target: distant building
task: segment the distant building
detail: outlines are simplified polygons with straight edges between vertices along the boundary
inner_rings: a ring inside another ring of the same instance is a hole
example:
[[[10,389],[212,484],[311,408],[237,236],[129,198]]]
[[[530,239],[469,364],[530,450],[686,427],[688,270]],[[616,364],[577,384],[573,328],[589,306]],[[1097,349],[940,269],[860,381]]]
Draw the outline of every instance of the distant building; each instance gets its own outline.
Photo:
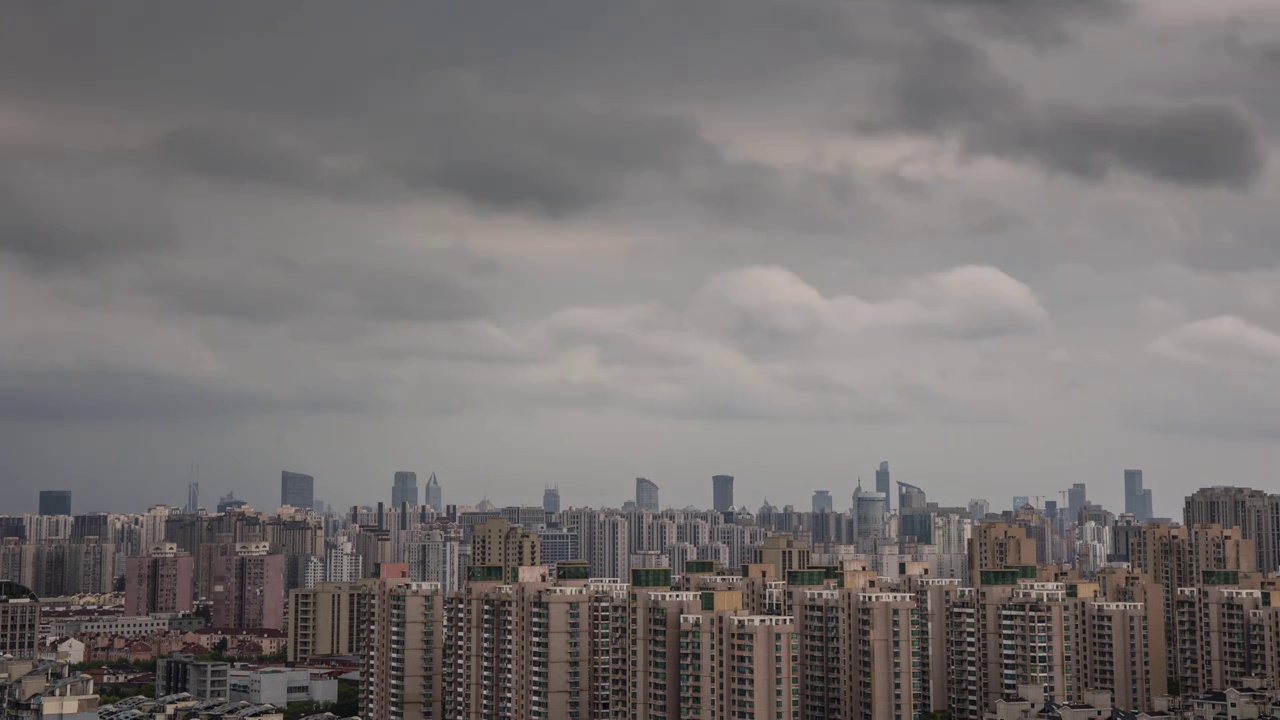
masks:
[[[883,494],[887,504],[890,497],[891,490],[890,481],[890,471],[888,461],[881,461],[875,474],[875,492]],[[893,508],[886,506],[887,511]]]
[[[281,504],[301,509],[310,509],[314,507],[314,478],[309,475],[287,471],[283,471],[281,477]]]
[[[660,510],[659,493],[659,488],[656,483],[648,479],[638,477],[635,481],[635,501],[636,509],[642,511],[651,511],[656,512]]]
[[[281,554],[270,554],[270,544],[263,542],[236,543],[233,555],[214,557],[212,583],[212,626],[218,628],[265,628],[284,630],[285,578],[285,556]]]
[[[829,512],[833,512],[833,500],[829,491],[825,490],[819,490],[814,492],[812,500],[812,509],[813,513]]]
[[[1280,571],[1280,494],[1270,494],[1250,488],[1218,486],[1199,490],[1184,499],[1184,525],[1190,527],[1200,524],[1216,524],[1226,528],[1239,528],[1242,538],[1256,542],[1257,568],[1263,572],[1272,573]]]
[[[425,487],[425,504],[438,512],[442,514],[445,510],[442,499],[442,492],[435,473],[433,472],[430,476]]]
[[[399,471],[394,473],[392,495],[392,507],[398,509],[404,504],[415,508],[418,504],[418,490],[416,473],[408,471]]]
[[[898,483],[898,493],[899,501],[898,508],[900,512],[910,509],[924,508],[927,504],[927,500],[926,493],[920,487],[900,481]]]
[[[1087,503],[1086,486],[1084,483],[1076,483],[1067,491],[1068,501],[1068,509],[1069,517],[1073,522],[1078,515],[1080,510]]]
[[[727,512],[734,510],[733,500],[734,496],[734,477],[730,475],[716,475],[712,477],[713,483],[713,507],[716,511]]]
[[[145,556],[127,558],[125,577],[125,616],[137,616],[158,613],[190,612],[193,607],[194,568],[195,558],[189,553],[179,551],[176,543],[160,542],[147,547]]]
[[[59,490],[45,490],[39,492],[39,514],[43,516],[54,515],[71,515],[71,505],[72,495],[71,491]]]
[[[543,508],[546,513],[550,514],[555,513],[559,513],[561,508],[561,502],[558,487],[547,487],[544,489],[543,502]]]
[[[990,502],[984,499],[971,499],[967,505],[971,519],[976,523],[981,521],[990,511]]]
[[[1137,522],[1145,522],[1153,516],[1152,501],[1152,495],[1150,490],[1144,488],[1143,473],[1141,469],[1125,469],[1124,474],[1125,502],[1125,512],[1133,515]]]

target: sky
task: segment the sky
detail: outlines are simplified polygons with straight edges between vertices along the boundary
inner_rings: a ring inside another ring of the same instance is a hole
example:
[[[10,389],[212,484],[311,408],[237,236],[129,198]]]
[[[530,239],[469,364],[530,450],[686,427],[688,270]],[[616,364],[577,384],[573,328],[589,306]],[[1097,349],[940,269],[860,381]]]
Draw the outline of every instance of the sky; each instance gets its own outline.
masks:
[[[181,504],[196,464],[206,506],[226,491],[272,509],[283,469],[315,475],[317,496],[337,507],[388,500],[394,471],[437,472],[446,503],[536,504],[553,483],[567,505],[621,505],[642,475],[660,484],[663,506],[711,505],[711,474],[737,475],[736,503],[808,506],[812,490],[829,489],[844,508],[859,477],[870,486],[879,460],[944,504],[985,497],[1002,509],[1014,494],[1056,499],[1070,483],[1086,482],[1091,499],[1122,510],[1122,469],[1142,467],[1158,515],[1179,517],[1183,495],[1219,483],[1280,490],[1280,170],[1280,4],[1270,0],[612,0],[206,3],[9,2],[0,12],[0,502],[5,512],[34,511],[38,489],[71,489],[76,512]]]

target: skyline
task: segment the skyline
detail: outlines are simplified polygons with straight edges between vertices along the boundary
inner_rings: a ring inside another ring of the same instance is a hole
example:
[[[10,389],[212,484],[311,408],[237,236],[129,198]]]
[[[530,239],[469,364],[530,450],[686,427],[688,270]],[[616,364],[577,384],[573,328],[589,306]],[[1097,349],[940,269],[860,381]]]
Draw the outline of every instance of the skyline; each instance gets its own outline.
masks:
[[[447,496],[510,497],[535,505],[543,485],[557,483],[567,504],[621,504],[637,475],[658,481],[664,504],[709,503],[711,474],[735,474],[735,503],[807,502],[813,489],[828,489],[842,506],[860,475],[868,489],[880,460],[942,502],[1053,492],[1083,481],[1107,507],[1122,508],[1120,470],[1142,467],[1159,516],[1176,515],[1176,499],[1216,483],[1273,487],[1280,471],[1280,279],[1277,67],[1280,3],[1189,0],[994,3],[990,0],[709,0],[705,3],[423,2],[372,12],[341,2],[280,3],[70,3],[6,7],[0,38],[0,496],[34,509],[39,488],[70,489],[80,509],[181,505],[193,463],[206,499],[232,492],[266,506],[282,467],[314,474],[316,497],[343,508],[403,468],[439,471]]]

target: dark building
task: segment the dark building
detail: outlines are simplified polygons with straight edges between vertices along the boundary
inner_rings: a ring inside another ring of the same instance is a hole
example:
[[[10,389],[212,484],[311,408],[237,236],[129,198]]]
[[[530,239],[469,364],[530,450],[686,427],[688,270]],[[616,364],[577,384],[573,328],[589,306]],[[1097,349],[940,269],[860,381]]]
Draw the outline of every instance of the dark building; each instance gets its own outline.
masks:
[[[1150,489],[1144,489],[1142,469],[1125,469],[1124,474],[1125,498],[1125,512],[1133,515],[1137,522],[1145,522],[1153,516],[1152,502],[1152,495]]]
[[[561,505],[559,492],[557,487],[548,487],[544,488],[543,505],[544,512],[548,514],[559,513]]]
[[[283,471],[281,477],[281,504],[301,509],[310,509],[314,507],[314,478],[309,475],[287,471]]]
[[[98,538],[105,542],[112,538],[110,515],[106,513],[93,513],[74,516],[72,525],[71,536],[72,541],[79,542],[87,538]]]
[[[15,582],[7,581],[0,581],[0,655],[9,655],[18,659],[35,659],[39,651],[40,605],[36,595],[28,588]]]
[[[713,483],[713,506],[714,510],[722,512],[732,511],[734,509],[733,500],[733,495],[734,477],[730,475],[716,475],[712,477]]]
[[[812,511],[815,515],[822,512],[833,512],[833,499],[829,491],[823,490],[819,490],[814,492],[812,500]]]
[[[39,492],[39,514],[43,516],[56,515],[71,515],[71,503],[72,495],[71,491],[59,490],[45,490]]]
[[[875,473],[875,491],[883,494],[888,504],[891,496],[889,461],[882,461]],[[886,510],[892,510],[892,508],[886,508]]]
[[[425,487],[425,504],[430,506],[438,513],[444,512],[445,510],[442,500],[442,490],[440,485],[434,472],[430,476]]]
[[[404,503],[411,507],[418,506],[418,490],[416,473],[408,471],[399,471],[394,473],[392,495],[392,507],[399,509]]]
[[[641,478],[637,477],[635,481],[635,502],[637,510],[658,512],[660,510],[659,491],[658,485],[654,482],[646,478]]]
[[[899,481],[898,484],[899,511],[904,512],[909,509],[920,508],[924,508],[927,504],[927,500],[926,493],[920,488],[911,484]]]
[[[1076,483],[1067,491],[1068,501],[1068,509],[1069,517],[1073,520],[1078,517],[1080,511],[1087,502],[1086,487],[1085,483]]]

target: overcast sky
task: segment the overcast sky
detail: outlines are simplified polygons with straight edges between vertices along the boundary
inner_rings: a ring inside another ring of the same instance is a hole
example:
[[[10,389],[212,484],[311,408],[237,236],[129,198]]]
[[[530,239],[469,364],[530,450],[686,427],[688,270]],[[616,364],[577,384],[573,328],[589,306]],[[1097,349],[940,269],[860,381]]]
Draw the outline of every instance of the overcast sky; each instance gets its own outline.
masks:
[[[394,470],[437,471],[448,503],[538,503],[545,483],[558,483],[565,504],[621,504],[639,474],[659,483],[663,505],[710,504],[712,473],[737,475],[737,503],[808,506],[813,489],[831,489],[840,507],[880,460],[945,504],[983,496],[1002,509],[1014,493],[1046,496],[1083,481],[1092,497],[1120,510],[1122,469],[1143,467],[1159,515],[1180,516],[1182,497],[1199,486],[1230,483],[1280,490],[1280,170],[1280,4],[1272,0],[734,0],[381,2],[23,2],[0,10],[0,489],[3,511],[34,511],[37,489],[72,489],[76,511],[181,504],[196,461],[206,506],[230,489],[261,508],[275,506],[282,468],[314,474],[318,496],[336,507],[388,499]]]

